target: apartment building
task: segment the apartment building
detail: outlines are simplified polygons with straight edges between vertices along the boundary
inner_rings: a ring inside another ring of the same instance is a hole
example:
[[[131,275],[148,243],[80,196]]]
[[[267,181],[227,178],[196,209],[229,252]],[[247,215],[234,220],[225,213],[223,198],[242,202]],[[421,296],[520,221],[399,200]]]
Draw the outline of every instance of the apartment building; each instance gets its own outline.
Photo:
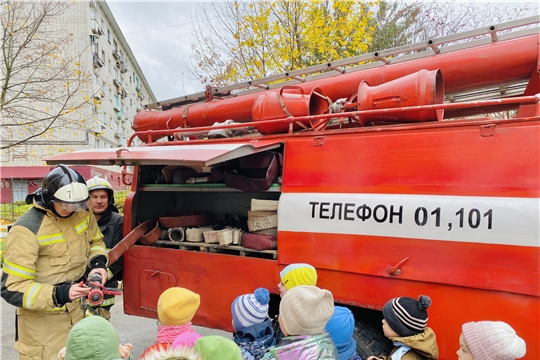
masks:
[[[0,190],[2,203],[23,200],[27,193],[34,191],[51,168],[42,160],[49,156],[90,148],[108,148],[126,146],[129,138],[133,132],[131,126],[133,117],[147,103],[156,102],[156,99],[115,19],[106,1],[73,1],[58,19],[64,29],[72,34],[72,42],[69,49],[81,55],[80,69],[89,79],[85,81],[79,95],[88,101],[73,116],[73,124],[50,132],[47,137],[42,136],[1,151],[0,162]],[[86,177],[101,176],[109,181],[118,189],[125,188],[121,181],[120,169],[116,167],[108,168],[90,166],[82,170]]]

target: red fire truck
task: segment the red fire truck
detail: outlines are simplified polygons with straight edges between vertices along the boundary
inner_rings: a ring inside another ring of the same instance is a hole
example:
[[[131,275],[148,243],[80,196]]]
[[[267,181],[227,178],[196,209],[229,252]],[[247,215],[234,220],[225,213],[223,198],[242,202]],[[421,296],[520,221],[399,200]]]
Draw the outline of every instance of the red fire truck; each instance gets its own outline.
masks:
[[[356,337],[360,354],[374,355],[383,350],[380,309],[391,297],[429,295],[433,302],[429,310],[429,324],[437,335],[441,359],[454,359],[463,322],[495,319],[509,323],[527,343],[527,359],[540,359],[540,255],[539,251],[540,143],[539,15],[458,34],[284,73],[227,87],[209,87],[203,92],[148,105],[133,118],[134,134],[126,148],[87,150],[46,159],[48,164],[123,165],[126,182],[132,183],[125,205],[125,235],[145,223],[144,234],[124,255],[124,307],[127,314],[156,318],[156,302],[162,290],[179,285],[201,294],[201,304],[193,323],[231,331],[230,305],[234,298],[262,286],[271,290],[273,311],[277,307],[279,273],[287,264],[303,262],[317,267],[319,287],[331,290],[337,303],[352,309],[357,321]],[[277,247],[242,242],[246,234],[277,240]],[[231,241],[217,242],[206,239],[235,226]]]

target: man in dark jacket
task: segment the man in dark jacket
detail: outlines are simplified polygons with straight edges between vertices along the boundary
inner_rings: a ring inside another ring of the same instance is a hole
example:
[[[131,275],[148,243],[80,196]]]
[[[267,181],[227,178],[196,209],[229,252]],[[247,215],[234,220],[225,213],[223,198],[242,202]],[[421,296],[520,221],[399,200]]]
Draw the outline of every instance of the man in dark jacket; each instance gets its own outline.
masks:
[[[118,214],[118,210],[114,205],[114,191],[110,183],[104,179],[99,177],[95,177],[88,180],[87,184],[90,197],[89,201],[89,205],[97,220],[98,225],[104,237],[104,240],[107,250],[112,249],[123,237],[123,216]],[[114,288],[118,288],[118,281],[122,281],[122,257],[121,257],[107,269],[107,281],[104,287]],[[105,295],[103,303],[96,308],[88,307],[86,315],[98,315],[110,320],[110,308],[114,304],[115,300],[113,295]]]

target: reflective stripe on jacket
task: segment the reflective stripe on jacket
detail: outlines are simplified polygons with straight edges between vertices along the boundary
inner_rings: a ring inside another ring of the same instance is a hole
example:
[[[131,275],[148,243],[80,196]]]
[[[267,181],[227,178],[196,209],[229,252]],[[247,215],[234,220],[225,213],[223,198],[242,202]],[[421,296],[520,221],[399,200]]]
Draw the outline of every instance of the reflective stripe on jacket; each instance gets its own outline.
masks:
[[[93,214],[87,211],[79,211],[66,218],[59,217],[50,210],[46,210],[34,202],[34,206],[19,218],[9,232],[6,239],[1,290],[1,295],[8,303],[21,308],[50,312],[65,309],[56,307],[53,301],[54,286],[61,283],[68,283],[77,281],[82,278],[92,259],[98,256],[107,254],[103,238]]]

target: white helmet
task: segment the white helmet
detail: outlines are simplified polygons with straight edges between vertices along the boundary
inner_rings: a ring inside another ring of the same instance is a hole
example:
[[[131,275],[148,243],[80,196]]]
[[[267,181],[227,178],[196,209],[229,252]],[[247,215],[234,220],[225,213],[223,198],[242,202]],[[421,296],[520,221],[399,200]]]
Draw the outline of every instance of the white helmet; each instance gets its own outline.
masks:
[[[110,205],[114,205],[114,191],[111,184],[106,180],[97,176],[96,176],[86,181],[87,185],[89,193],[90,193],[95,190],[102,189],[107,191],[108,195],[108,204]]]
[[[77,206],[79,208],[86,209],[86,204],[85,204],[89,197],[88,189],[83,177],[76,171],[64,165],[59,165],[47,174],[44,179],[42,185],[42,196],[45,206],[47,207],[53,202],[63,203]]]

